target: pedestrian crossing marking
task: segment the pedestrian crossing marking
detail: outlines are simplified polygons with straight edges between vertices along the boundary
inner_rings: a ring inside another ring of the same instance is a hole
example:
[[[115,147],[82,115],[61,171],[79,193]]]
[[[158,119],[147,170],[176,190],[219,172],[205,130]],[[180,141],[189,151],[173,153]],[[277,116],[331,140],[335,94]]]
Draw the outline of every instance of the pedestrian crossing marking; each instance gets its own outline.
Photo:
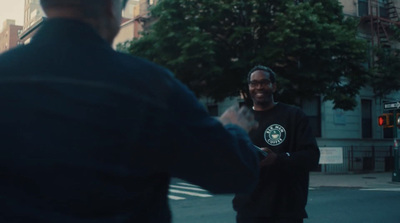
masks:
[[[187,183],[181,182],[177,183],[180,185],[181,185],[193,187],[197,187],[198,189],[199,186]]]
[[[174,200],[185,200],[186,198],[173,195],[168,195],[168,198]]]
[[[169,193],[168,198],[172,200],[183,200],[187,199],[182,195],[187,195],[196,197],[200,197],[204,198],[213,197],[213,195],[209,194],[208,191],[200,187],[200,186],[184,182],[177,182],[174,184],[170,184],[169,187]]]
[[[197,193],[193,192],[178,190],[173,189],[169,189],[170,192],[180,194],[184,194],[193,196],[202,197],[212,197],[212,195],[208,194]]]
[[[175,188],[182,189],[186,189],[195,191],[199,191],[206,192],[206,190],[200,188],[194,187],[179,186],[175,185],[170,185],[170,187]]]

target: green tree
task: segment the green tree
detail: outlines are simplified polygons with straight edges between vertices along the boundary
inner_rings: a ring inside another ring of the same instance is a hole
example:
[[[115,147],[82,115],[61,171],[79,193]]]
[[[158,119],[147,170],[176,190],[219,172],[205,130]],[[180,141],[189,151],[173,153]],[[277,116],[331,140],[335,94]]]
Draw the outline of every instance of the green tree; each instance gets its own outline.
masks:
[[[376,48],[375,51],[375,56],[376,58],[375,65],[371,72],[369,84],[373,87],[376,96],[382,97],[391,93],[391,92],[400,90],[400,81],[399,77],[400,65],[400,50],[391,48]]]
[[[261,64],[271,67],[278,75],[279,91],[275,97],[280,101],[293,104],[317,95],[323,95],[325,100],[333,100],[336,108],[341,108],[345,110],[353,109],[356,105],[355,97],[366,80],[366,70],[362,65],[366,60],[366,42],[356,38],[356,21],[343,17],[341,4],[336,0],[312,0],[301,3],[291,0],[164,0],[151,10],[151,15],[158,20],[146,32],[143,38],[131,42],[129,50],[132,54],[147,58],[168,68],[173,72],[198,95],[210,97],[218,101],[230,96],[237,95],[239,91],[247,93],[247,73],[254,65]]]
[[[376,96],[383,97],[391,93],[391,92],[400,90],[400,81],[399,77],[400,65],[400,51],[399,49],[387,47],[382,44],[374,49],[374,66],[370,73],[370,78],[369,83],[373,88]],[[399,43],[400,41],[400,32],[399,25],[394,25],[389,26],[388,32],[391,34],[391,41]]]

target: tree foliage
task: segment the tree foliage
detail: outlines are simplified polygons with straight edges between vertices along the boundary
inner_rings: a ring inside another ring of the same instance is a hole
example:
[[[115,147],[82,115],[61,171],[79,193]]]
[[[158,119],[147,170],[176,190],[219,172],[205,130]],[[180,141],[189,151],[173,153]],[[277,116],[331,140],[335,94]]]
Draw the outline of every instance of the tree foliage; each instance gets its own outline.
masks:
[[[400,65],[400,50],[395,48],[389,48],[381,45],[381,46],[375,48],[374,51],[375,66],[373,68],[370,73],[370,79],[369,83],[373,88],[376,96],[382,97],[396,91],[400,90],[400,81],[399,77]],[[398,26],[393,25],[389,27],[389,31],[392,35],[391,41],[400,42],[400,30]]]
[[[335,107],[346,110],[353,109],[356,105],[355,97],[366,81],[366,71],[362,64],[366,62],[366,42],[356,37],[356,21],[343,17],[341,4],[336,0],[311,0],[300,3],[290,0],[164,0],[151,10],[152,17],[158,19],[141,39],[132,41],[129,47],[129,53],[146,58],[168,68],[198,95],[210,97],[218,101],[230,96],[237,95],[239,91],[247,92],[247,73],[254,65],[261,64],[271,67],[277,74],[279,90],[276,95],[278,100],[288,103],[294,103],[321,94],[325,100],[333,100]]]
[[[382,97],[391,93],[394,91],[400,91],[400,80],[399,76],[400,66],[400,50],[396,49],[388,48],[377,48],[375,54],[377,60],[375,61],[376,65],[371,72],[369,84],[373,87],[375,95]]]

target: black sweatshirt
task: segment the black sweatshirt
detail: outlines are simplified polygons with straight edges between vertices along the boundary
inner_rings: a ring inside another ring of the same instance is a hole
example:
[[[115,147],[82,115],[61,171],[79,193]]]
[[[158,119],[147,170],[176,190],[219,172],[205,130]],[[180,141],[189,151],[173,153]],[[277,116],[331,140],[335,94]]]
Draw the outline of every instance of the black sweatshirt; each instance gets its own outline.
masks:
[[[253,193],[249,194],[237,194],[233,201],[233,205],[239,217],[248,218],[256,217],[299,218],[306,218],[307,214],[305,208],[307,201],[309,181],[309,171],[317,167],[319,160],[320,153],[307,118],[303,112],[299,108],[281,103],[279,103],[271,109],[266,111],[253,111],[256,119],[259,123],[259,127],[249,133],[254,144],[260,147],[268,147],[279,155],[272,166],[262,167],[260,181]]]

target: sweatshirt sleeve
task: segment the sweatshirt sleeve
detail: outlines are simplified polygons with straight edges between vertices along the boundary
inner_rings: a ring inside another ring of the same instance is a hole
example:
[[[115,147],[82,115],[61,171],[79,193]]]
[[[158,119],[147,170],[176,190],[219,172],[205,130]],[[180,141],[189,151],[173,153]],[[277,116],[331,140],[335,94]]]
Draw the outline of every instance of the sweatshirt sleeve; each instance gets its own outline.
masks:
[[[317,168],[318,166],[320,156],[320,152],[307,117],[301,110],[298,110],[295,117],[296,121],[295,130],[294,129],[295,135],[292,139],[294,139],[294,142],[291,142],[291,147],[288,152],[278,154],[276,162],[276,165],[284,170],[289,171],[296,169],[296,170],[311,171]]]

